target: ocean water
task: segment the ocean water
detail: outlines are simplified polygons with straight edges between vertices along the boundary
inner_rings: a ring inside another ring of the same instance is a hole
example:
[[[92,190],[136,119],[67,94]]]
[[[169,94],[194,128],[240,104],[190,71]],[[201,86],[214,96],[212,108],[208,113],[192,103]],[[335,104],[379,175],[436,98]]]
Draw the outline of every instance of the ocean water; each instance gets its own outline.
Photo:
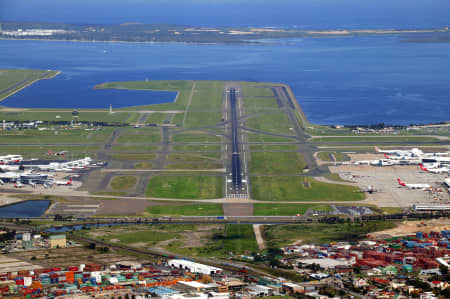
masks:
[[[42,81],[18,93],[9,99],[8,103],[30,103],[30,99],[51,106],[49,99],[63,101],[71,107],[83,108],[95,103],[109,104],[115,98],[119,103],[136,104],[148,104],[171,100],[173,95],[147,92],[99,91],[92,88],[97,84],[110,81],[183,79],[206,80],[240,80],[264,82],[281,82],[290,85],[297,99],[311,122],[321,124],[366,124],[383,122],[393,124],[426,123],[448,121],[450,113],[450,43],[403,43],[398,36],[381,36],[377,37],[350,37],[294,39],[278,41],[267,41],[262,45],[210,45],[165,43],[157,44],[98,43],[0,40],[0,68],[28,68],[61,70],[62,74],[55,79]]]
[[[84,24],[89,23],[109,24],[114,23],[136,22],[158,24],[178,24],[200,26],[213,26],[232,27],[245,26],[297,28],[311,29],[364,28],[423,28],[448,26],[450,17],[450,0],[435,0],[431,1],[417,0],[376,0],[371,1],[351,0],[210,0],[95,0],[41,0],[37,1],[23,0],[0,0],[0,20],[56,22]]]

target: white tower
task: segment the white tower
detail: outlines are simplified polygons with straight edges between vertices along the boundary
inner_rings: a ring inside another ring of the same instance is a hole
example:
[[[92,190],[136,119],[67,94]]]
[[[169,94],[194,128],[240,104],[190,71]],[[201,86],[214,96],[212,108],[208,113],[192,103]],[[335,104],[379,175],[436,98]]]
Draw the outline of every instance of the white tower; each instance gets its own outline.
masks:
[[[112,108],[112,104],[110,104],[109,107],[109,113],[112,114],[113,112]]]

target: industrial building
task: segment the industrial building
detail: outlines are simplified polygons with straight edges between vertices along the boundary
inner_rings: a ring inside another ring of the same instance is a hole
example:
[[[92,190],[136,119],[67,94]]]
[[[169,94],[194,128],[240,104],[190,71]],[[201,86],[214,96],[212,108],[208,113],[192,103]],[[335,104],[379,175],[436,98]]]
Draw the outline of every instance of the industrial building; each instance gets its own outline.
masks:
[[[196,273],[198,273],[208,275],[217,274],[222,272],[221,268],[214,267],[193,262],[186,260],[176,259],[172,259],[167,262],[169,266],[185,270],[189,272]]]

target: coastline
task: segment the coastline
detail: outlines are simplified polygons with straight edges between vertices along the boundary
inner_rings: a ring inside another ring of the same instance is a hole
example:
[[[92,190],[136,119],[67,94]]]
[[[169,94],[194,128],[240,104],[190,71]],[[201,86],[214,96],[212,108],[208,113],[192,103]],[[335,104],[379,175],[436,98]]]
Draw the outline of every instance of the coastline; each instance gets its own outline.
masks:
[[[93,89],[98,90],[122,90],[137,90],[144,91],[163,92],[175,92],[177,93],[175,99],[174,98],[173,102],[167,102],[170,103],[176,103],[178,99],[180,93],[179,91],[167,90],[162,90],[148,89],[136,88],[116,87],[104,87],[104,84],[110,83],[112,82],[105,82],[107,83],[102,83],[94,86]]]
[[[0,103],[7,98],[19,92],[24,89],[41,80],[53,79],[54,78],[63,72],[61,71],[51,71],[54,72],[54,73],[50,75],[43,78],[38,78],[28,82],[14,90],[8,94],[2,97],[0,97]]]
[[[235,30],[230,29],[229,35],[237,38],[235,40],[231,40],[203,41],[176,41],[170,40],[162,41],[153,41],[149,40],[141,41],[110,40],[106,39],[102,40],[90,39],[92,40],[80,39],[40,38],[25,37],[21,38],[13,37],[0,36],[0,40],[46,41],[65,42],[101,43],[145,44],[189,44],[212,45],[224,44],[227,45],[243,45],[248,44],[261,45],[263,40],[272,39],[274,40],[286,38],[318,38],[371,36],[394,35],[414,34],[437,33],[450,33],[448,28],[417,29],[368,29],[348,30],[344,29],[328,30],[288,30],[270,31],[258,30],[254,28],[239,28]],[[253,35],[262,32],[279,33],[282,35],[268,36],[255,36]],[[186,31],[198,31],[193,28],[189,29]]]

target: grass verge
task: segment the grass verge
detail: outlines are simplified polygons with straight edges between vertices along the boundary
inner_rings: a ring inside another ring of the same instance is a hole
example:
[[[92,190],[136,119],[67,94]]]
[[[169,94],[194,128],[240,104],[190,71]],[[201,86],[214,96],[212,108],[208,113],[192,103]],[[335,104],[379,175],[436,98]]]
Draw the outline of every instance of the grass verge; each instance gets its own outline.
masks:
[[[220,198],[223,194],[223,178],[220,176],[158,176],[150,179],[150,180],[147,186],[146,196],[153,197],[169,198],[192,199],[199,199]]]
[[[276,201],[306,201],[356,201],[364,199],[364,195],[357,187],[334,184],[325,183],[317,181],[311,178],[292,176],[276,176],[272,177],[251,177],[251,186],[253,198],[257,200]]]

